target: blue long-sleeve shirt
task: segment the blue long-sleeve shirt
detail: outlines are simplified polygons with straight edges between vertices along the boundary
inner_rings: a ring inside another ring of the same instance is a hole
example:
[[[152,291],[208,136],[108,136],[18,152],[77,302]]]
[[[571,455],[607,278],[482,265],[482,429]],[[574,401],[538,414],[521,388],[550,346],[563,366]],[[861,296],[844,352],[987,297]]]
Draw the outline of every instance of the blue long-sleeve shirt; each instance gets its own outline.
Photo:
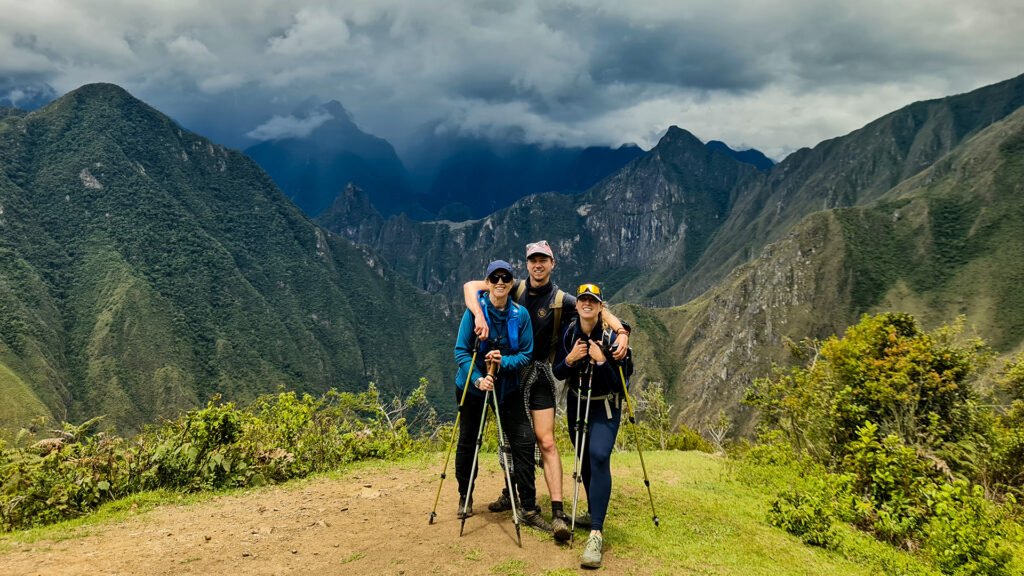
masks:
[[[470,393],[481,397],[485,394],[474,386],[476,380],[486,376],[485,353],[496,348],[503,353],[495,386],[500,401],[519,388],[518,374],[521,368],[528,364],[532,356],[533,346],[533,333],[529,313],[526,309],[510,299],[505,310],[496,309],[486,295],[480,300],[488,322],[489,338],[482,342],[474,366],[470,366],[474,351],[473,345],[476,341],[474,333],[474,316],[467,309],[461,321],[454,354],[458,369],[456,377],[456,385],[460,392],[467,381],[467,371],[473,370],[469,380]],[[518,331],[518,350],[511,350],[508,328],[508,316],[514,306],[517,310],[519,324]]]

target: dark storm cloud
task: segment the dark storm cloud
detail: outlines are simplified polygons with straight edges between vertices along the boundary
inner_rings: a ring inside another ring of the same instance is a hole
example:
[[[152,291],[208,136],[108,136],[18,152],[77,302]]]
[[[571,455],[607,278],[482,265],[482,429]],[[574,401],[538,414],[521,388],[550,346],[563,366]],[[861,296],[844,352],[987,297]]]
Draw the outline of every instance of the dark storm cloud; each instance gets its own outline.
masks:
[[[620,83],[640,85],[659,84],[685,87],[696,90],[714,90],[737,91],[756,89],[771,81],[771,74],[760,66],[755,54],[745,52],[746,46],[735,39],[701,28],[695,23],[677,23],[641,27],[633,24],[604,19],[597,27],[596,36],[603,41],[594,46],[589,72],[597,83],[605,85]]]
[[[116,82],[193,129],[233,146],[243,146],[254,141],[245,134],[266,135],[303,125],[286,123],[297,105],[310,99],[342,101],[362,127],[398,143],[424,123],[475,133],[520,133],[526,140],[572,144],[614,144],[633,141],[649,146],[670,123],[686,127],[702,138],[761,148],[775,156],[846,132],[914,100],[961,92],[1019,74],[1022,70],[1024,4],[1008,0],[832,3],[817,1],[618,1],[500,2],[409,0],[221,0],[215,3],[184,3],[172,0],[118,3],[116,11],[107,0],[0,0],[0,77],[44,82],[63,92],[92,81]]]

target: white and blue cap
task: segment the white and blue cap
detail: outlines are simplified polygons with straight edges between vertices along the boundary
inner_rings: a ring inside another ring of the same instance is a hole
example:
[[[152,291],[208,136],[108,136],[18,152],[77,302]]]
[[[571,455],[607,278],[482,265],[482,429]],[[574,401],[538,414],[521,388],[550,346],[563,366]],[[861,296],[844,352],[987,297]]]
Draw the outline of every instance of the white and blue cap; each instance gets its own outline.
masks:
[[[489,277],[495,272],[500,270],[504,270],[514,277],[514,273],[511,265],[507,262],[503,260],[493,260],[488,266],[486,270],[485,277]]]

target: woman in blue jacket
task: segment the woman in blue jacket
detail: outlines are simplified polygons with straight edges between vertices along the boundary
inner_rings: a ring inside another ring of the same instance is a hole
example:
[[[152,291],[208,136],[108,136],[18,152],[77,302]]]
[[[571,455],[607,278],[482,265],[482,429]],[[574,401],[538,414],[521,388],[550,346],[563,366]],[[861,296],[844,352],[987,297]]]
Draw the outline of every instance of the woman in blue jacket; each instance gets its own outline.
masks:
[[[531,518],[540,518],[536,502],[534,467],[535,436],[527,416],[518,378],[519,370],[530,361],[533,348],[533,335],[528,310],[509,299],[514,277],[511,265],[501,259],[490,263],[486,271],[487,291],[481,292],[479,298],[486,317],[490,333],[488,339],[480,343],[481,349],[471,366],[476,341],[474,333],[474,316],[467,310],[461,322],[454,355],[458,368],[456,379],[456,402],[463,398],[463,387],[468,380],[470,388],[460,409],[461,418],[455,463],[460,498],[458,513],[472,514],[472,495],[468,493],[476,439],[484,409],[485,391],[493,390],[498,400],[501,424],[512,451],[514,478],[525,524],[532,525]],[[496,377],[488,375],[486,362],[497,362],[499,366]]]
[[[583,284],[578,288],[576,306],[579,320],[567,326],[557,347],[553,370],[555,377],[565,380],[571,392],[566,403],[570,434],[577,453],[583,456],[579,466],[590,512],[590,533],[581,558],[581,567],[598,568],[602,564],[603,527],[608,508],[612,483],[610,459],[621,420],[623,378],[618,371],[618,366],[623,366],[625,378],[631,374],[631,359],[629,353],[619,364],[611,361],[610,349],[614,347],[616,333],[601,322],[601,312],[604,306],[600,288],[594,284]],[[587,404],[588,385],[589,389],[589,412]],[[587,430],[583,430],[584,419],[587,423]],[[575,446],[578,441],[583,446]]]

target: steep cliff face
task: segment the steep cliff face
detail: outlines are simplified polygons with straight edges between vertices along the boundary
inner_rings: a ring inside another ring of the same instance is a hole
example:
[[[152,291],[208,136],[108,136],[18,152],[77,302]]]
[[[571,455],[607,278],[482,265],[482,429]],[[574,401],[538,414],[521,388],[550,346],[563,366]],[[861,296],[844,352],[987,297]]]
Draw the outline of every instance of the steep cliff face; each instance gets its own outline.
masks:
[[[672,127],[655,149],[592,189],[580,195],[544,194],[530,196],[483,219],[463,222],[415,222],[401,216],[384,221],[368,211],[357,190],[346,191],[318,221],[327,229],[370,247],[424,289],[458,297],[464,280],[477,277],[488,260],[501,257],[525,271],[523,252],[526,242],[544,238],[555,247],[558,270],[555,277],[570,285],[583,274],[605,279],[611,292],[655,265],[662,273],[645,281],[650,286],[670,285],[691,267],[729,211],[730,192],[742,179],[752,177],[757,169],[720,151],[708,148],[686,131]]]
[[[726,411],[744,432],[751,430],[752,414],[739,403],[751,379],[767,374],[772,362],[785,363],[787,354],[786,341],[830,334],[849,324],[849,271],[845,259],[841,225],[832,213],[814,214],[778,242],[769,246],[758,259],[733,271],[723,282],[684,306],[669,308],[643,308],[627,305],[620,313],[638,325],[633,342],[638,364],[637,382],[663,382],[674,404],[677,420],[699,428],[715,420],[720,410]]]

